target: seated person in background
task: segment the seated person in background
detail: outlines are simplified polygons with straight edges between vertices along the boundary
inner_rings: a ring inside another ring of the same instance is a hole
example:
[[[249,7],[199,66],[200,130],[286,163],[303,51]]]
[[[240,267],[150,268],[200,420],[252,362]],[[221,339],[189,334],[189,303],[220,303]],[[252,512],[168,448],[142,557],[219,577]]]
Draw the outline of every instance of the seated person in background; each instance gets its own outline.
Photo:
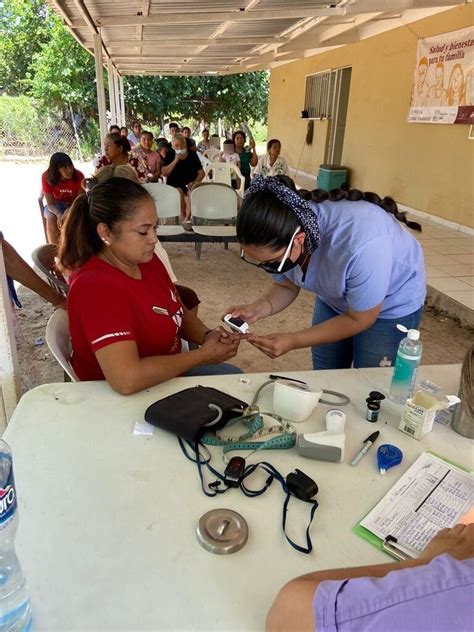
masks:
[[[197,146],[197,150],[202,153],[208,149],[209,149],[210,145],[209,134],[209,130],[205,128],[202,132],[202,139],[198,145]]]
[[[250,179],[251,167],[256,167],[258,162],[258,157],[256,153],[255,142],[251,139],[249,143],[249,148],[245,148],[246,135],[242,130],[238,130],[233,133],[232,138],[236,152],[239,156],[241,164],[240,170],[245,180],[245,189],[247,189],[250,184]]]
[[[3,234],[0,231],[0,254],[3,254],[4,263],[9,287],[13,299],[17,306],[21,307],[13,284],[10,280],[15,281],[30,289],[49,302],[56,308],[62,308],[66,309],[66,298],[60,294],[46,282],[36,274],[36,272],[28,265],[11,245],[3,238]]]
[[[80,171],[76,170],[70,157],[66,153],[58,152],[51,156],[49,165],[47,171],[42,174],[41,182],[42,190],[46,203],[44,210],[44,216],[46,219],[46,228],[49,243],[57,244],[59,240],[59,236],[64,214],[70,206],[81,190],[81,186],[84,176]]]
[[[109,133],[115,133],[120,134],[120,127],[117,125],[112,124],[109,128]]]
[[[281,142],[277,139],[270,139],[267,144],[267,151],[266,155],[259,158],[257,166],[254,171],[254,175],[260,175],[265,177],[270,176],[289,175],[289,171],[288,166],[284,158],[280,156],[281,148]]]
[[[185,126],[186,127],[183,127],[181,132],[184,137],[186,138],[186,142],[189,150],[194,151],[196,151],[196,144],[195,140],[191,137],[191,130],[189,127]]]
[[[190,201],[188,193],[196,183],[200,182],[204,177],[204,171],[202,168],[201,163],[196,153],[187,149],[186,140],[184,136],[177,134],[172,142],[172,150],[169,151],[163,163],[161,171],[162,175],[167,177],[167,184],[178,189],[181,197],[181,213],[183,222],[188,222],[190,217],[191,212]]]
[[[133,121],[132,124],[132,131],[128,134],[127,139],[129,140],[131,147],[133,147],[138,144],[139,144],[140,140],[140,135],[142,130],[141,125],[138,121]]]
[[[235,166],[240,170],[241,164],[239,154],[235,153],[235,148],[232,140],[226,139],[223,144],[223,151],[220,157],[221,161],[233,166]],[[238,188],[239,184],[236,172],[234,170],[231,174],[232,185],[234,189]]]
[[[124,126],[120,128],[120,135],[126,137],[128,136],[128,128]]]
[[[147,177],[145,168],[131,152],[130,144],[127,138],[117,134],[107,134],[105,141],[105,155],[100,160],[98,164],[97,171],[105,166],[114,165],[114,166],[129,165],[134,169],[140,181],[146,182]]]
[[[161,158],[158,152],[152,150],[153,136],[151,132],[146,131],[142,131],[140,137],[140,144],[132,150],[132,157],[136,157],[145,173],[148,182],[157,182],[160,176],[161,166]]]
[[[158,143],[157,151],[159,154],[161,158],[162,162],[166,159],[168,152],[172,150],[170,143],[165,139],[160,139]]]
[[[179,134],[179,126],[177,123],[173,122],[172,121],[169,125],[170,143],[176,135]]]
[[[140,185],[127,179],[114,177],[93,187],[88,195],[78,196],[65,224],[59,251],[60,269],[71,272],[68,299],[69,323],[73,350],[72,365],[81,380],[107,380],[113,389],[122,394],[131,394],[183,374],[216,374],[240,372],[236,367],[218,364],[236,355],[240,339],[220,328],[210,331],[195,315],[183,308],[175,287],[161,262],[155,255],[157,216],[153,197]],[[202,345],[199,349],[181,354],[181,338]]]
[[[449,631],[463,632],[473,629],[474,619],[473,609],[474,599],[474,524],[440,530],[417,559],[363,567],[337,569],[312,573],[290,581],[279,593],[268,614],[266,632],[335,632],[377,632],[381,631],[420,632]]]

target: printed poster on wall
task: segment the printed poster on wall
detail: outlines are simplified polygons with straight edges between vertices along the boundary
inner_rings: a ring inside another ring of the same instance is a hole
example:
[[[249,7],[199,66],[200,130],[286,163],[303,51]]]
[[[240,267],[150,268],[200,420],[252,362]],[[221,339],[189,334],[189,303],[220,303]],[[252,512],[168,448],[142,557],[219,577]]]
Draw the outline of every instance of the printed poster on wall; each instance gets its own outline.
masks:
[[[408,121],[413,123],[474,124],[474,28],[470,27],[428,38],[418,40],[417,57]]]

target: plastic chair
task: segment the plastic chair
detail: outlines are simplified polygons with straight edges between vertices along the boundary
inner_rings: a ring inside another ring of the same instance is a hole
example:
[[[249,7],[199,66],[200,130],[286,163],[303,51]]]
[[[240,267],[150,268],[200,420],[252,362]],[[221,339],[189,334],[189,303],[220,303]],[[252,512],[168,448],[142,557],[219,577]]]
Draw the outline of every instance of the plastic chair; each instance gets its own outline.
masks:
[[[35,249],[32,253],[32,259],[36,268],[46,276],[48,282],[56,291],[64,296],[67,295],[69,287],[64,277],[56,268],[55,256],[57,255],[57,245],[53,244],[45,244]]]
[[[237,215],[238,205],[238,197],[235,191],[229,186],[218,183],[206,183],[196,184],[191,193],[191,213],[193,224],[193,231],[198,234],[205,236],[227,238],[236,236],[236,229],[234,223]],[[196,256],[200,258],[202,243],[196,242]],[[228,242],[224,243],[227,249]],[[205,225],[201,224],[205,221]]]
[[[211,162],[210,160],[201,153],[198,150],[197,155],[201,163],[202,168],[205,169]]]
[[[222,183],[231,186],[232,182],[232,174],[236,175],[239,181],[239,188],[235,191],[243,198],[245,185],[245,180],[241,173],[240,169],[236,166],[223,162],[211,162],[205,169],[205,175],[207,179],[214,183]]]
[[[44,216],[44,211],[43,192],[41,191],[37,199],[40,212],[41,219],[43,227],[46,244],[48,242],[47,227],[46,229],[47,223],[46,219]]]
[[[216,148],[208,148],[204,153],[204,157],[207,158],[210,162],[219,161],[220,157],[220,150]]]
[[[177,189],[166,184],[158,183],[146,183],[142,185],[150,194],[154,199],[158,217],[161,221],[170,218],[174,218],[178,224],[181,211],[181,202],[180,195]],[[157,233],[158,237],[161,235],[179,235],[185,232],[181,225],[165,225],[163,224],[158,226]]]
[[[48,321],[46,329],[46,342],[49,349],[64,371],[65,377],[65,381],[69,381],[76,382],[80,381],[77,375],[72,367],[70,362],[71,354],[71,346],[68,319],[68,315],[65,309],[56,309],[53,313]]]

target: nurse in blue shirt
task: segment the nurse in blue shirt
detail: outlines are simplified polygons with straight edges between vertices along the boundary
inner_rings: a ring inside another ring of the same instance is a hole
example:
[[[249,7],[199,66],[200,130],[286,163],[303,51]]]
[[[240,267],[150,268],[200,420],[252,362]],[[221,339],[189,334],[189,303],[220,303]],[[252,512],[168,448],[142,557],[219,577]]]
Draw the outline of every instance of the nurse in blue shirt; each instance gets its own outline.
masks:
[[[277,177],[253,179],[237,218],[237,235],[242,248],[241,259],[271,274],[274,281],[260,299],[251,304],[233,306],[227,311],[251,324],[282,311],[294,301],[303,287],[316,295],[312,326],[306,328],[302,322],[294,322],[292,333],[248,334],[249,342],[273,359],[294,349],[311,347],[314,369],[328,369],[388,366],[393,365],[399,342],[405,336],[395,327],[399,323],[409,328],[418,328],[421,319],[426,290],[422,248],[407,228],[421,230],[420,225],[407,220],[392,198],[380,199],[375,193],[363,193],[356,190],[306,193],[307,201],[288,187]]]

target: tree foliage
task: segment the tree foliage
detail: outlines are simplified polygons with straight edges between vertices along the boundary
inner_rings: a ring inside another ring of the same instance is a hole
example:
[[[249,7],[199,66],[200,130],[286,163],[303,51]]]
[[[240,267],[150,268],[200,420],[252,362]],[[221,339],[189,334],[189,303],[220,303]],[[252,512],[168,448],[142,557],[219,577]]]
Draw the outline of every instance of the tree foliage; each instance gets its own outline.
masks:
[[[35,54],[41,49],[41,45],[49,41],[51,28],[55,19],[43,0],[0,0],[0,89],[13,96],[24,94],[28,91],[32,72],[31,68]]]
[[[75,111],[80,111],[87,116],[95,116],[97,109],[95,79],[95,67],[93,57],[78,44],[43,0],[0,0],[1,17],[0,70],[0,87],[8,95],[24,94],[35,97],[44,107],[66,110],[71,105]],[[204,120],[208,122],[222,118],[231,123],[243,121],[262,121],[266,119],[268,92],[268,72],[260,72],[222,76],[181,77],[161,76],[133,76],[125,78],[125,102],[129,114],[148,123],[161,122],[167,118]]]
[[[268,72],[256,72],[222,76],[180,77],[165,76],[149,77],[130,77],[126,79],[126,103],[135,117],[142,119],[149,120],[164,118],[192,118],[210,121],[222,118],[229,121],[266,120],[268,99]]]
[[[60,22],[56,18],[51,28],[49,41],[43,44],[36,55],[32,64],[33,75],[30,84],[31,94],[45,106],[66,109],[70,104],[75,111],[80,111],[88,115],[94,114],[97,110],[97,100],[95,82],[95,66],[93,57],[79,45]]]

